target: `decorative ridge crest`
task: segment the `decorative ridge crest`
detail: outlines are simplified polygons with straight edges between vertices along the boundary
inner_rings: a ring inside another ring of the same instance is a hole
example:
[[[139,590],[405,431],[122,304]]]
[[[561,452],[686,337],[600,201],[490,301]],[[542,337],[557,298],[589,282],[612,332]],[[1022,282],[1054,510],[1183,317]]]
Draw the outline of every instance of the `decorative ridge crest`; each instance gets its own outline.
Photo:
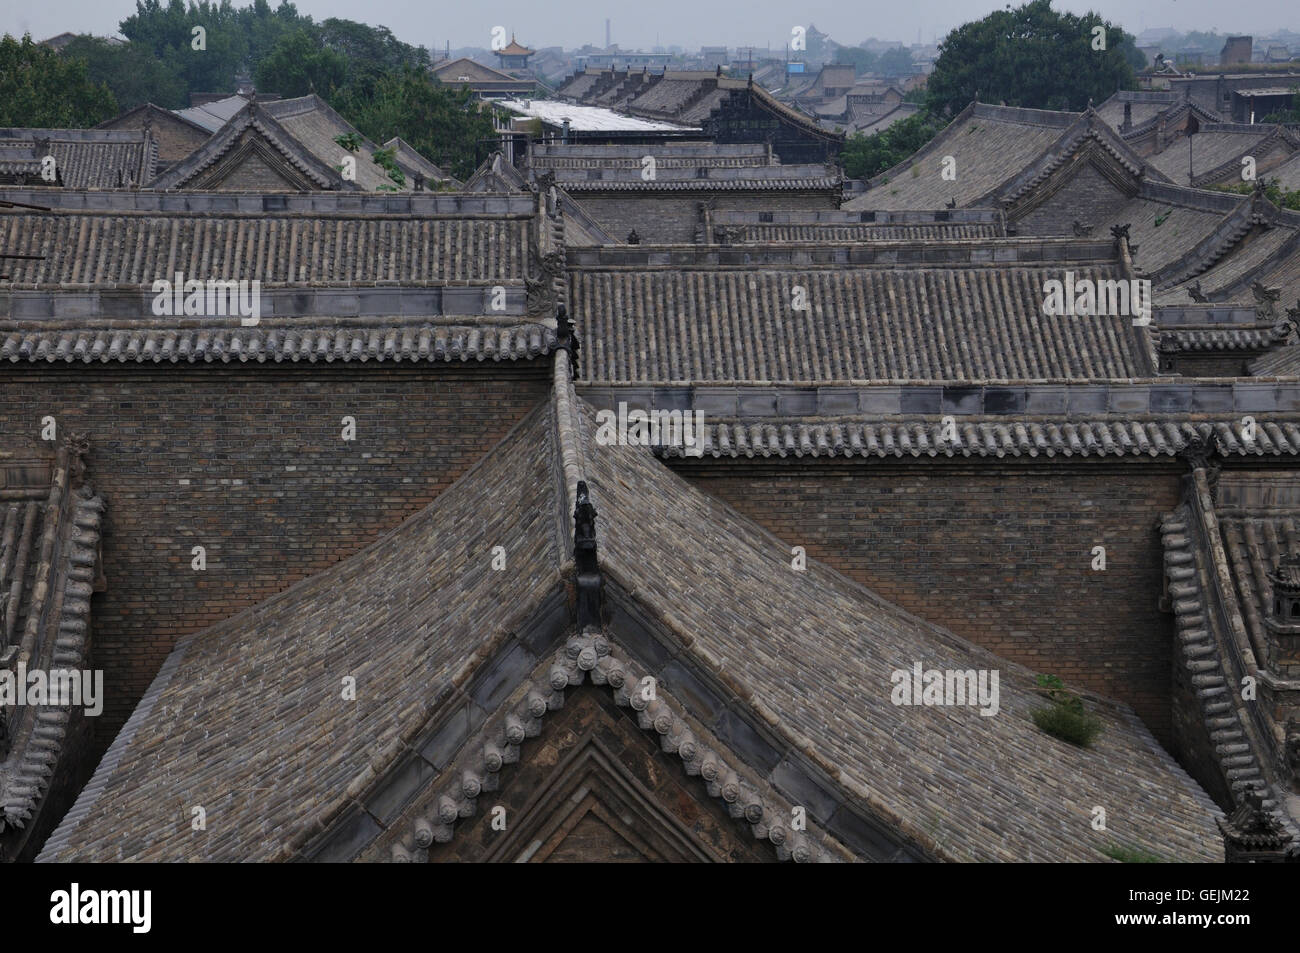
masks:
[[[478,738],[464,746],[452,763],[455,776],[448,782],[440,780],[441,793],[427,799],[428,805],[412,822],[389,852],[391,860],[398,863],[423,862],[431,845],[453,840],[456,822],[474,816],[481,793],[499,789],[499,773],[505,765],[518,762],[523,741],[540,735],[545,714],[563,706],[565,689],[579,687],[589,675],[593,685],[609,687],[618,706],[632,708],[642,729],[654,732],[663,751],[679,758],[687,775],[701,777],[710,797],[722,799],[730,816],[749,825],[754,837],[771,842],[779,859],[800,862],[833,862],[840,859],[820,843],[828,836],[808,820],[806,831],[791,830],[792,805],[773,793],[764,793],[741,762],[731,762],[715,745],[702,742],[684,719],[681,707],[661,690],[644,691],[631,661],[622,657],[604,633],[594,628],[570,638],[556,654],[546,675],[531,682],[522,700],[483,729]]]

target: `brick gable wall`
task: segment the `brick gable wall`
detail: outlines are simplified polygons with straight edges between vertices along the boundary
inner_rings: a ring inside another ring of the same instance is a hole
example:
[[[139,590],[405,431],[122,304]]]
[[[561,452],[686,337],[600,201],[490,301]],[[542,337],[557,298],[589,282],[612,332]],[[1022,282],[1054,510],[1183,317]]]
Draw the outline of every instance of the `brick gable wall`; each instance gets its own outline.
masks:
[[[1156,520],[1178,505],[1181,464],[1059,460],[966,464],[928,460],[903,463],[800,461],[707,462],[673,466],[702,490],[720,497],[791,545],[804,545],[809,557],[822,560],[891,601],[1006,658],[1130,704],[1162,743],[1170,744],[1172,617],[1157,606],[1163,589],[1163,553]],[[1107,570],[1092,571],[1092,547],[1106,548]]]
[[[62,434],[85,431],[90,438],[89,482],[106,501],[102,555],[108,589],[93,599],[94,664],[105,670],[106,708],[95,729],[100,750],[115,736],[178,637],[230,616],[351,555],[422,508],[476,462],[549,392],[548,360],[524,363],[473,365],[326,365],[271,367],[263,365],[9,367],[0,383],[0,432],[39,435],[42,417],[54,416]],[[207,570],[192,570],[192,546],[206,547]],[[356,418],[356,441],[342,441],[343,416]]]

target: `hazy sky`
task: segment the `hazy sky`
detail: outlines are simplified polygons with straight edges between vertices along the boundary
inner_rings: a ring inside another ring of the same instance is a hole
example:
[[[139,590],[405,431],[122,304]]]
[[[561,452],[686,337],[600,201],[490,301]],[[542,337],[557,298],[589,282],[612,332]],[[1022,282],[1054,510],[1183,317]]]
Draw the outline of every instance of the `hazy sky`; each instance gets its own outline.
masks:
[[[480,3],[451,3],[428,0],[298,0],[297,10],[318,20],[334,16],[389,27],[402,41],[430,47],[489,46],[492,26],[501,25],[531,47],[561,45],[570,49],[586,43],[603,44],[605,17],[612,20],[612,40],[625,48],[649,48],[657,43],[695,49],[702,45],[753,46],[782,49],[793,25],[812,23],[840,43],[855,44],[869,37],[928,42],[941,38],[951,27],[982,16],[999,6],[994,0],[914,0],[908,3],[853,0],[558,0],[490,0]],[[1152,26],[1256,34],[1286,27],[1300,32],[1300,10],[1294,0],[1254,0],[1248,5],[1205,0],[1056,0],[1054,7],[1080,13],[1095,10],[1134,34]],[[0,32],[30,32],[36,40],[67,31],[115,35],[119,21],[134,11],[134,0],[0,0]],[[251,0],[232,0],[239,7]]]

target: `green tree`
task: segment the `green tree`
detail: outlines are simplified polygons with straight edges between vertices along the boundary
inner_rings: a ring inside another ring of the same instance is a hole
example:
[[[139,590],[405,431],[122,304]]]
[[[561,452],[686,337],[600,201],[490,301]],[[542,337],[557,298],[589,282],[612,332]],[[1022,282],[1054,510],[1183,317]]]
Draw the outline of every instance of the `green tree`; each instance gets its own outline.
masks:
[[[1121,89],[1135,89],[1134,69],[1126,56],[1123,31],[1092,12],[1081,17],[1052,10],[1050,0],[1033,0],[1018,8],[999,11],[953,30],[940,45],[940,54],[927,85],[930,110],[952,115],[978,97],[982,102],[1004,102],[1008,105],[1059,110],[1083,110],[1090,99],[1099,102]],[[1105,49],[1094,49],[1094,27],[1102,26]]]
[[[1276,111],[1257,120],[1261,123],[1291,123],[1300,122],[1300,89],[1292,85],[1293,97],[1288,107]]]
[[[911,75],[915,71],[911,52],[902,46],[889,49],[879,57],[877,71],[888,77],[895,77]]]
[[[858,133],[849,137],[841,156],[841,161],[847,174],[854,178],[869,178],[891,168],[906,159],[927,143],[944,127],[945,123],[924,110],[898,122],[879,133],[869,136]]]
[[[384,73],[409,67],[420,68],[429,66],[428,52],[422,47],[415,47],[398,40],[385,26],[374,27],[348,20],[331,18],[319,25],[319,35],[323,45],[341,55],[347,60],[349,68],[348,83],[358,83],[365,77],[373,77]]]
[[[80,35],[60,50],[65,59],[85,60],[90,81],[105,85],[112,91],[120,110],[127,110],[146,102],[170,109],[182,108],[188,105],[188,92],[184,78],[170,65],[135,43],[116,44],[88,35]]]
[[[490,114],[480,109],[480,103],[468,89],[433,82],[426,70],[407,67],[382,74],[373,82],[341,89],[329,98],[330,104],[371,140],[381,143],[395,136],[401,137],[421,154],[442,165],[457,178],[466,178],[474,171],[476,160],[475,148],[478,140],[491,137],[494,133]]]
[[[875,69],[878,59],[876,55],[870,51],[859,47],[842,47],[836,51],[834,60],[836,64],[853,65],[855,69],[855,73],[860,76],[871,72]]]
[[[284,36],[304,28],[312,28],[312,17],[300,15],[293,3],[284,0],[273,10],[267,0],[254,0],[253,4],[237,11],[236,20],[247,42],[247,68],[254,70]]]
[[[282,36],[254,70],[255,83],[259,89],[276,92],[285,97],[301,96],[313,92],[327,99],[346,84],[349,72],[349,61],[345,56],[325,46],[316,31],[305,27]]]
[[[107,86],[90,81],[85,60],[64,57],[48,47],[37,45],[26,34],[21,41],[6,33],[0,40],[0,126],[57,127],[89,127],[114,116],[118,110],[113,94]]]

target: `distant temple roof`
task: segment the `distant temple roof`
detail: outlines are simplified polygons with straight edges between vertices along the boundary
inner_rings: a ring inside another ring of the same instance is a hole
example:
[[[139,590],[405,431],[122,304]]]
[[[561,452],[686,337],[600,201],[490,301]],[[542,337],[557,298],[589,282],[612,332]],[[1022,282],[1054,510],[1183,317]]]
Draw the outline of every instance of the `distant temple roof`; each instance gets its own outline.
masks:
[[[509,45],[501,49],[493,51],[502,56],[527,56],[532,55],[535,51],[519,44],[512,33],[511,41]]]

